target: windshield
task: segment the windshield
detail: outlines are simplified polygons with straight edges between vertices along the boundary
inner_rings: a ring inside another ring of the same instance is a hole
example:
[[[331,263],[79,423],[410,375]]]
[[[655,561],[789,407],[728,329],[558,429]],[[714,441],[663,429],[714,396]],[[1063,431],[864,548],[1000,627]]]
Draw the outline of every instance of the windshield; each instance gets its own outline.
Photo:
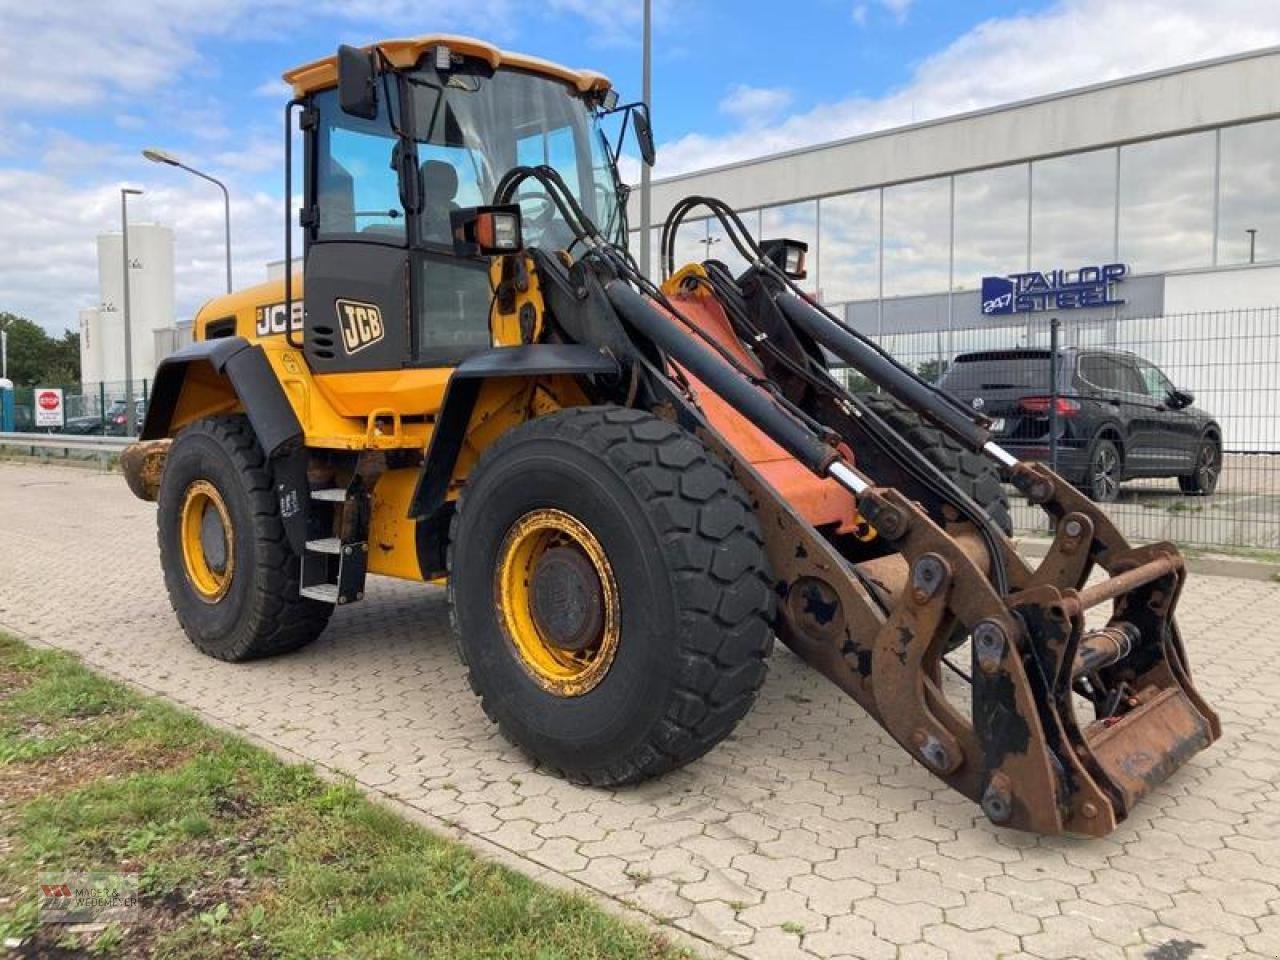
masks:
[[[592,221],[611,239],[623,244],[626,234],[607,148],[593,112],[571,87],[550,78],[513,70],[500,70],[488,76],[454,70],[443,81],[433,68],[423,68],[408,74],[412,120],[422,177],[424,209],[491,205],[498,182],[513,166],[546,164],[556,169]],[[574,236],[540,184],[532,179],[519,186],[514,199],[521,207],[525,244],[548,249],[575,250]],[[447,222],[443,237],[434,236],[441,230],[428,216],[423,218],[424,241],[447,241]]]

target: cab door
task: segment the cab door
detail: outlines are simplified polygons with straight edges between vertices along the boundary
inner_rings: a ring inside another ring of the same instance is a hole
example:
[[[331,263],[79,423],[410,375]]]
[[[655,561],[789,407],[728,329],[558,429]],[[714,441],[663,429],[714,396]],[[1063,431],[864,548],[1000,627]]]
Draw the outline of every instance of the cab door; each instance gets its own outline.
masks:
[[[377,117],[365,119],[345,114],[338,105],[336,89],[314,95],[318,121],[308,140],[304,252],[305,356],[316,374],[398,369],[412,360],[411,321],[408,296],[410,264],[407,224],[396,167],[398,139],[391,129],[385,102],[379,97]]]

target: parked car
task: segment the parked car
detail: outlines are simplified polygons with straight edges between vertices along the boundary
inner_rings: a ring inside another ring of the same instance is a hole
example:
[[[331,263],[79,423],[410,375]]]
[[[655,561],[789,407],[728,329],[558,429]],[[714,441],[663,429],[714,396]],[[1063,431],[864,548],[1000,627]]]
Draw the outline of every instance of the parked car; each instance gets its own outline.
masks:
[[[123,436],[127,434],[125,415],[125,401],[121,399],[114,401],[108,409],[105,419],[106,423],[104,434],[110,436]],[[134,433],[140,432],[145,414],[145,406],[142,400],[135,400],[134,405],[135,424]]]
[[[1184,494],[1207,495],[1215,490],[1222,466],[1222,429],[1211,415],[1195,407],[1192,393],[1178,388],[1153,364],[1129,352],[1091,348],[1066,348],[1059,350],[1057,412],[1059,472],[1097,501],[1115,501],[1123,480],[1140,477],[1176,477]],[[1051,352],[1043,349],[1015,349],[960,354],[939,381],[941,386],[994,421],[996,441],[1021,459],[1046,462],[1050,460]]]

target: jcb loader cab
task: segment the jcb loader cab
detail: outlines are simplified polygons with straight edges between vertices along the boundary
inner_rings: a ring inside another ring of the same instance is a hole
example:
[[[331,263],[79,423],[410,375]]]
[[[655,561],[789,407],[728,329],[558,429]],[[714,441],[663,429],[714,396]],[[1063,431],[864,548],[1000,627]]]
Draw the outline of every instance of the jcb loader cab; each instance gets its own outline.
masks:
[[[303,272],[208,303],[195,319],[196,343],[160,365],[142,439],[123,458],[134,493],[157,501],[161,563],[178,621],[201,651],[233,662],[297,649],[319,635],[336,606],[362,601],[368,574],[447,584],[459,649],[484,708],[505,735],[546,766],[584,784],[621,785],[657,775],[698,758],[731,732],[757,696],[775,635],[857,701],[924,767],[980,804],[991,821],[1035,832],[1105,834],[1152,788],[1220,734],[1216,717],[1194,690],[1173,613],[1185,570],[1172,544],[1131,548],[1096,507],[1044,467],[1019,463],[991,441],[987,421],[913,374],[800,292],[804,244],[751,237],[733,211],[712,198],[692,197],[673,208],[663,231],[664,283],[645,278],[626,249],[626,191],[616,171],[624,133],[634,129],[642,156],[653,160],[646,105],[618,106],[607,79],[456,37],[430,36],[349,49],[286,74],[296,95],[286,109],[286,210],[292,211],[292,143],[301,130]],[[736,277],[717,261],[677,266],[670,257],[683,218],[700,207],[718,219],[749,267]],[[1012,549],[1004,480],[1056,520],[1054,548],[1033,570]],[[854,396],[828,368],[833,358],[858,369],[880,392]],[[954,702],[941,681],[947,663],[969,683],[969,696]],[[1111,613],[1086,627],[1089,608]]]

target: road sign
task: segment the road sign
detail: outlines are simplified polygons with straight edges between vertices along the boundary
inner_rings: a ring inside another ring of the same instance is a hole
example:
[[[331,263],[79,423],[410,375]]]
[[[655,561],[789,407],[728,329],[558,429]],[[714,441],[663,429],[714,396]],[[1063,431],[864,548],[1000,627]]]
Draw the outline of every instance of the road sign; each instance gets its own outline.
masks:
[[[65,412],[63,394],[63,390],[59,388],[36,388],[34,392],[34,419],[36,428],[62,428],[65,424]]]

